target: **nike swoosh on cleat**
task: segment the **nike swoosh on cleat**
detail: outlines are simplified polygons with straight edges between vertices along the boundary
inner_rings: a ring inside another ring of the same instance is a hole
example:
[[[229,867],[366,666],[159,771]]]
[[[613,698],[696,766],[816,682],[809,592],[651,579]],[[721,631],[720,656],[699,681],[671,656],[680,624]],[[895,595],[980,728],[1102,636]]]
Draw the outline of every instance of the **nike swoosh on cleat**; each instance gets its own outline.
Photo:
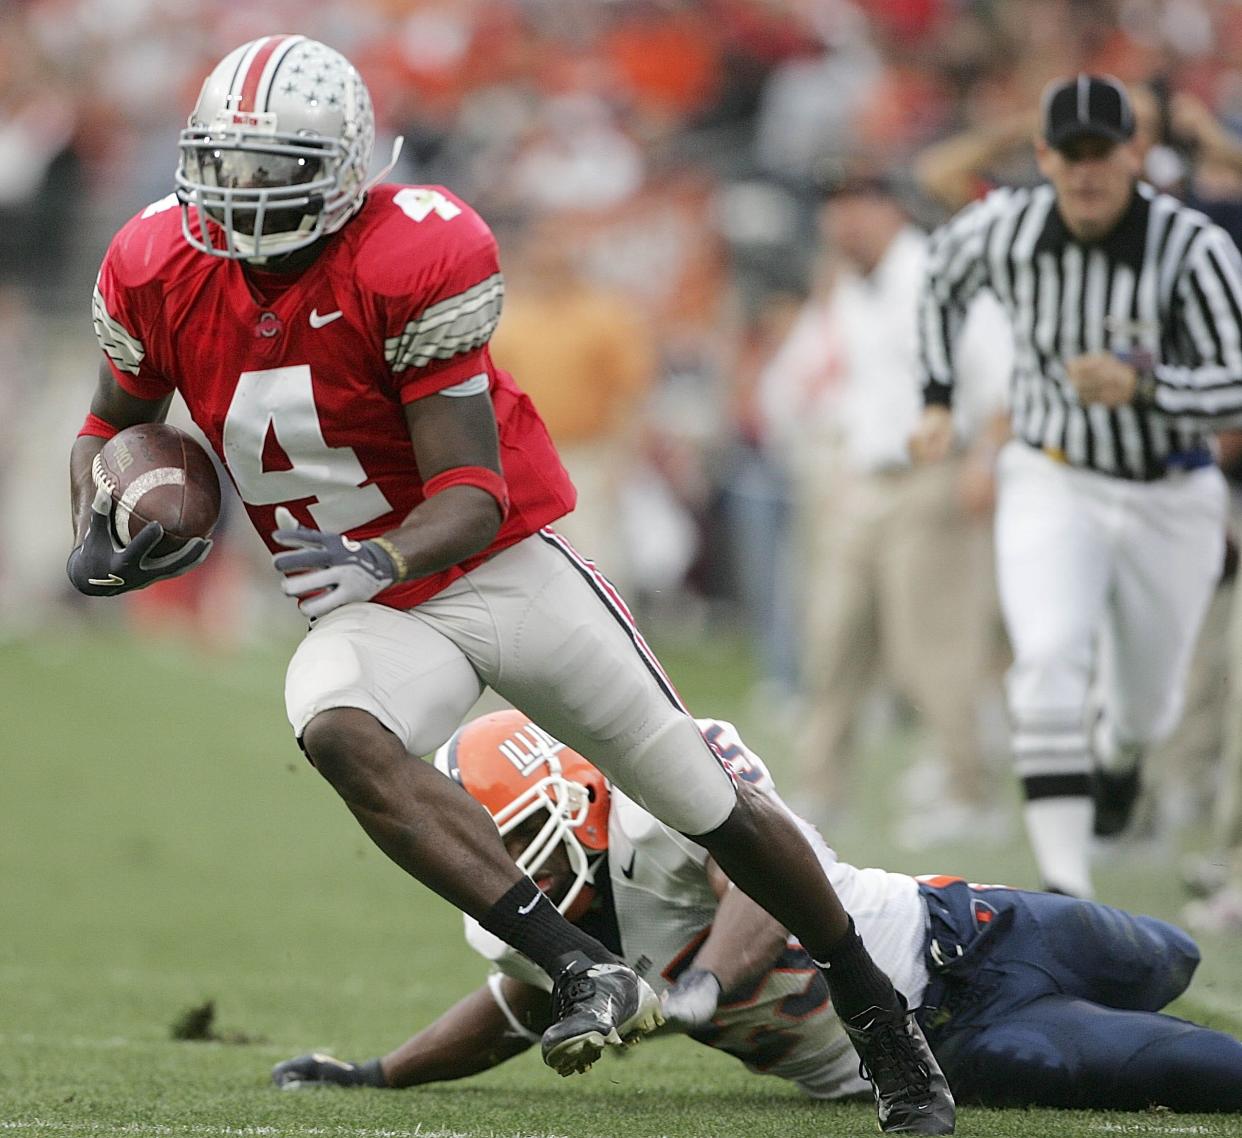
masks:
[[[88,583],[101,586],[110,586],[125,585],[124,579],[114,574],[109,574],[108,578],[89,578]]]
[[[317,329],[321,328],[339,318],[343,316],[343,311],[339,310],[320,316],[315,308],[309,315],[309,322],[312,327]]]

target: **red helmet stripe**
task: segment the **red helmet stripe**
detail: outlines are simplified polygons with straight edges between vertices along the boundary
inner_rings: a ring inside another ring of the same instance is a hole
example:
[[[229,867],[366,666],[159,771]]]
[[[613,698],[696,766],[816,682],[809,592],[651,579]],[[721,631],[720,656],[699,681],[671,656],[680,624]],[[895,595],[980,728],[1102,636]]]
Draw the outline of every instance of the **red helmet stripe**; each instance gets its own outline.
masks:
[[[261,108],[256,105],[260,83],[269,60],[278,48],[293,37],[286,35],[278,35],[267,38],[252,58],[242,83],[240,104],[237,109],[244,112],[258,112]]]

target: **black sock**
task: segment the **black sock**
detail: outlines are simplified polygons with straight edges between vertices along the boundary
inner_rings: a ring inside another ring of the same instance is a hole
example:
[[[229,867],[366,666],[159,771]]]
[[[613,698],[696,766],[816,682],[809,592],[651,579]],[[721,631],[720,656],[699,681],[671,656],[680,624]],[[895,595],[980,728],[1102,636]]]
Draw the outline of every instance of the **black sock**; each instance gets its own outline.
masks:
[[[832,1002],[839,1017],[843,1020],[849,1020],[872,1007],[888,1010],[904,1010],[904,1002],[889,978],[875,963],[857,932],[851,917],[848,932],[832,950],[826,962],[815,961],[827,981]]]
[[[525,955],[555,979],[563,969],[577,963],[612,963],[618,959],[599,942],[566,920],[529,877],[520,880],[479,920],[481,926]]]

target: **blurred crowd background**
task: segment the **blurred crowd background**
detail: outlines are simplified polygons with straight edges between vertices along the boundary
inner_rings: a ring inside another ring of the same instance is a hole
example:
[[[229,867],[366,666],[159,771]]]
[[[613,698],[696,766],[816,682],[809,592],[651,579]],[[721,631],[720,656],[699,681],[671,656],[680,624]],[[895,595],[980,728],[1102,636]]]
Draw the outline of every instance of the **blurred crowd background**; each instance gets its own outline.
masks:
[[[494,354],[535,397],[582,491],[583,507],[565,529],[623,587],[654,634],[726,628],[753,639],[759,660],[754,698],[766,714],[791,720],[806,706],[813,602],[834,553],[821,512],[862,500],[841,462],[843,416],[833,394],[850,365],[832,293],[867,277],[851,245],[885,220],[844,203],[873,191],[907,223],[930,228],[984,185],[983,173],[1015,182],[1035,179],[1029,144],[1046,81],[1082,69],[1109,72],[1149,93],[1149,177],[1237,207],[1242,172],[1206,161],[1206,132],[1242,129],[1242,4],[1228,0],[349,0],[1,0],[0,14],[0,493],[8,538],[0,547],[0,634],[16,635],[75,602],[61,570],[68,543],[64,460],[88,403],[98,359],[88,315],[92,280],[111,233],[132,214],[171,191],[178,133],[209,67],[238,43],[275,30],[304,32],[345,52],[365,75],[377,107],[377,167],[399,134],[406,142],[392,180],[448,185],[477,207],[498,234],[509,291]],[[259,542],[232,518],[204,570],[132,598],[123,619],[192,636],[207,650],[229,653],[298,620],[277,595]],[[1005,661],[986,548],[990,506],[986,462],[963,460],[960,479],[918,491],[942,497],[972,554],[951,573],[972,597],[976,637],[978,756],[974,773],[912,764],[911,795],[946,777],[964,801],[987,802],[989,769],[1006,770],[998,694]],[[1201,816],[1212,794],[1226,684],[1223,607],[1210,621],[1195,706],[1183,740],[1175,809],[1183,819]],[[851,732],[921,710],[889,659],[850,700],[863,709]],[[977,419],[965,432],[989,454],[987,416],[1004,401],[1006,334],[984,327]],[[813,356],[820,313],[824,355],[791,390],[786,359],[798,327]],[[939,594],[894,601],[902,621],[938,611]],[[957,617],[934,632],[942,657],[953,651]],[[885,475],[903,464],[900,453],[867,469]],[[919,549],[898,575],[922,576]],[[899,540],[879,532],[879,555]],[[90,621],[116,618],[79,605]]]

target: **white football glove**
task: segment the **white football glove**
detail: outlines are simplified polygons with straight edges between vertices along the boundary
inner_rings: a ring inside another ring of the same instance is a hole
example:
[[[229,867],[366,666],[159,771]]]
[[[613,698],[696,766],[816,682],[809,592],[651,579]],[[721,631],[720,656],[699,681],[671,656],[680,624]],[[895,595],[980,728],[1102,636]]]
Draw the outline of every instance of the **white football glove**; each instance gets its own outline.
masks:
[[[286,577],[281,586],[286,595],[298,597],[300,610],[311,619],[317,618],[345,604],[366,601],[394,583],[398,575],[392,557],[377,543],[371,540],[359,541],[301,526],[289,510],[282,506],[276,510],[277,529],[271,534],[274,541],[295,551],[278,553],[273,558],[274,567]]]

